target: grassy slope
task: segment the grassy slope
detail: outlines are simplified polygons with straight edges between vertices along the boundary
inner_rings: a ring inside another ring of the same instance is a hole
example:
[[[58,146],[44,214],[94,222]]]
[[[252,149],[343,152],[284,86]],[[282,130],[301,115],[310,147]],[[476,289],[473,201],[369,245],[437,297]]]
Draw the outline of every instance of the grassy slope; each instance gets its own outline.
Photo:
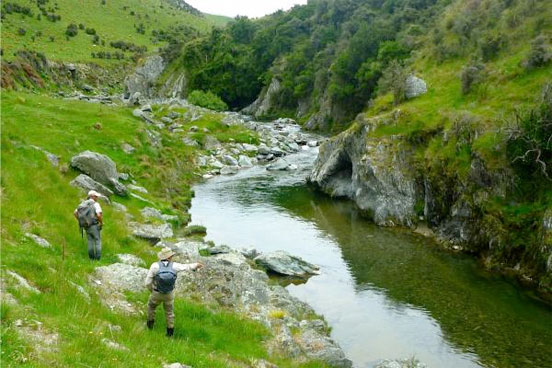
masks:
[[[147,142],[144,122],[132,116],[131,109],[108,107],[80,102],[59,100],[44,96],[4,91],[2,95],[2,214],[2,277],[11,280],[4,272],[13,269],[41,290],[42,294],[35,294],[15,288],[9,282],[7,289],[20,303],[16,306],[2,305],[2,363],[8,366],[46,367],[57,366],[100,366],[159,367],[161,363],[178,361],[197,367],[226,367],[268,356],[264,345],[270,333],[261,325],[215,308],[207,308],[191,300],[176,300],[176,342],[168,344],[164,336],[162,310],[158,311],[158,324],[153,332],[144,329],[144,317],[119,315],[102,305],[88,283],[88,278],[94,267],[116,262],[116,253],[133,253],[150,265],[156,256],[148,243],[133,238],[128,232],[123,214],[104,204],[106,223],[103,234],[103,257],[99,264],[88,261],[85,242],[80,236],[72,212],[84,195],[67,183],[78,173],[70,169],[67,173],[51,166],[44,154],[30,147],[34,144],[61,156],[61,163],[67,163],[71,156],[88,148],[108,155],[118,164],[119,171],[132,173],[139,184],[145,186],[151,193],[145,197],[156,202],[164,212],[177,213],[185,220],[187,213],[175,210],[170,202],[185,203],[191,196],[189,185],[194,176],[193,149],[182,145],[179,138],[163,132],[163,148],[152,148]],[[21,338],[13,324],[16,319],[23,319],[25,325],[34,325],[34,320],[42,322],[41,331],[59,333],[58,351],[39,351],[37,342]],[[234,136],[239,140],[245,133],[238,128],[225,126],[216,122],[216,115],[192,123],[202,128],[207,126],[219,138]],[[23,236],[24,232],[32,232],[49,240],[54,247],[50,249],[40,248]],[[146,205],[135,199],[118,199],[140,220],[139,210]],[[129,348],[131,352],[119,352],[106,347],[101,341],[105,336]],[[68,281],[82,286],[92,294],[90,304]],[[124,141],[138,148],[132,156],[122,152],[120,145]],[[132,300],[145,305],[148,294],[129,295]],[[122,333],[111,332],[107,324],[121,325]],[[276,362],[282,366],[295,366],[284,359]],[[97,121],[103,125],[100,131],[92,127]]]
[[[233,20],[233,18],[221,15],[205,14],[204,15],[205,17],[216,26],[218,27],[222,27],[224,26]]]
[[[46,10],[58,3],[59,9],[54,12],[61,16],[61,20],[54,23],[43,17],[39,21],[36,16],[40,13],[34,1],[24,0],[9,0],[14,3],[29,7],[33,11],[34,17],[29,17],[14,13],[6,14],[6,18],[2,22],[2,46],[6,60],[11,60],[15,51],[23,49],[29,49],[44,53],[48,59],[61,61],[84,62],[93,60],[102,63],[116,63],[116,60],[106,60],[92,59],[91,53],[101,51],[115,52],[120,50],[109,47],[109,42],[121,40],[143,46],[147,46],[149,53],[156,50],[163,44],[154,44],[151,39],[151,30],[164,30],[171,26],[181,24],[189,25],[203,32],[209,30],[216,22],[209,17],[198,17],[176,9],[163,0],[108,0],[104,6],[100,0],[50,0],[46,6]],[[93,46],[91,36],[80,30],[76,36],[66,40],[65,31],[70,23],[78,24],[83,23],[86,27],[95,28],[101,40],[105,40],[105,46]],[[135,29],[141,22],[146,26],[145,35],[137,33]],[[26,29],[26,34],[22,36],[17,33],[19,28]],[[41,31],[42,35],[32,40],[32,36]],[[50,41],[49,36],[56,38],[54,42]],[[130,11],[134,11],[135,15],[131,15]]]
[[[546,2],[540,2],[541,8],[525,19],[523,23],[512,29],[503,24],[497,25],[495,31],[508,35],[508,45],[492,60],[485,63],[486,77],[483,83],[477,86],[467,95],[462,94],[460,75],[463,67],[470,62],[471,55],[454,58],[443,63],[436,62],[431,46],[426,46],[414,60],[413,69],[415,73],[426,81],[428,86],[428,93],[399,105],[403,117],[394,125],[382,126],[373,133],[377,135],[402,134],[410,135],[440,127],[449,130],[457,118],[463,114],[470,114],[475,118],[476,128],[480,133],[473,143],[472,148],[483,157],[491,169],[508,166],[501,143],[503,138],[499,133],[515,110],[521,110],[534,107],[540,96],[540,91],[545,84],[552,82],[552,65],[531,70],[527,70],[521,65],[529,53],[531,41],[539,32],[535,32],[538,23],[548,19],[548,26],[539,31],[552,38],[552,8],[546,6]],[[456,152],[452,148],[456,142],[450,142],[450,148],[439,136],[431,142],[426,158],[436,155],[442,158],[455,159]],[[367,112],[367,116],[375,116],[394,109],[391,95],[377,97],[373,105]],[[454,17],[456,8],[451,7],[445,17]]]
[[[535,107],[540,97],[543,86],[552,82],[552,64],[543,67],[527,70],[521,65],[529,54],[531,41],[539,34],[552,38],[552,9],[547,1],[540,1],[516,27],[509,26],[505,18],[500,19],[492,31],[506,38],[506,44],[496,57],[485,63],[486,79],[466,95],[462,94],[460,75],[463,67],[469,63],[473,53],[451,58],[442,63],[437,62],[429,38],[425,48],[420,51],[414,59],[413,67],[415,74],[427,81],[428,93],[394,107],[392,95],[379,96],[366,112],[367,116],[377,116],[400,108],[401,116],[396,123],[381,126],[372,133],[375,137],[399,134],[410,138],[421,137],[430,137],[429,142],[417,146],[420,169],[426,171],[431,167],[442,167],[441,177],[452,177],[457,182],[470,183],[468,177],[473,156],[478,156],[484,159],[487,168],[497,171],[511,166],[506,150],[506,138],[503,129],[513,118],[513,113],[517,110],[524,111]],[[516,193],[510,193],[504,198],[489,198],[483,207],[484,215],[499,217],[503,227],[510,234],[509,243],[492,250],[498,256],[522,249],[529,254],[538,252],[532,248],[540,247],[534,227],[542,218],[544,211],[552,206],[552,187],[546,184],[545,178],[522,177],[516,181]],[[473,130],[478,132],[470,143],[461,143],[454,130],[454,124],[464,116],[470,116],[473,123]],[[458,15],[457,8],[451,6],[441,21],[444,25],[448,18],[456,19]],[[443,139],[444,134],[434,134],[443,129],[449,137],[448,142]],[[445,33],[445,39],[454,37],[449,33]],[[464,0],[455,4],[466,4]],[[514,258],[509,261],[520,261]],[[521,2],[520,7],[526,4]]]

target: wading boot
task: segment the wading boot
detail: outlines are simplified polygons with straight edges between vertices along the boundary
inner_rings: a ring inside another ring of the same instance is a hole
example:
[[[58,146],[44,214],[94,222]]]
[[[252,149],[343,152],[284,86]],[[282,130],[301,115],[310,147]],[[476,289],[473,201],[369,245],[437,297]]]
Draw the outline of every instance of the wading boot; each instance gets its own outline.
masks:
[[[167,328],[166,330],[166,334],[168,337],[172,337],[174,333],[174,328]]]
[[[151,330],[153,329],[154,324],[154,320],[147,320],[147,328]]]

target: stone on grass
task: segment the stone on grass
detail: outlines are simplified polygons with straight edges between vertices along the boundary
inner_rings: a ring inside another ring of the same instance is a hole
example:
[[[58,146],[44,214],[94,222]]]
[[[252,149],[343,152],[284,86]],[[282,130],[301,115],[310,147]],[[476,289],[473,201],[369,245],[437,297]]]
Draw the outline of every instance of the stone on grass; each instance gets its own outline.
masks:
[[[184,137],[182,140],[183,144],[187,145],[185,146],[195,147],[199,147],[199,143],[195,140],[192,138],[188,137]]]
[[[150,207],[146,207],[141,210],[141,212],[142,216],[152,218],[156,218],[165,221],[174,221],[178,220],[178,216],[174,215],[169,215],[163,214],[158,210],[154,208]]]
[[[27,280],[15,272],[7,269],[6,273],[15,279],[19,285],[21,287],[27,290],[37,293],[42,293],[37,288],[31,285],[30,284]]]
[[[72,157],[71,162],[72,167],[79,170],[88,175],[93,179],[105,185],[111,185],[111,179],[118,180],[118,175],[115,163],[108,156],[90,151],[84,151]]]
[[[147,194],[148,194],[148,190],[146,188],[139,186],[131,184],[127,185],[128,189],[142,193]]]
[[[412,98],[417,97],[427,92],[427,86],[424,80],[413,75],[409,75],[406,80],[406,84],[405,95],[408,100]]]
[[[167,223],[159,225],[146,224],[142,224],[134,222],[130,222],[129,225],[133,235],[139,238],[145,239],[155,244],[156,243],[165,238],[169,238],[173,237],[173,231],[171,225]]]
[[[41,247],[46,248],[51,248],[51,244],[46,240],[34,234],[30,233],[25,233],[25,236],[28,238],[32,239],[35,243]]]
[[[126,206],[120,203],[116,202],[112,202],[112,206],[117,210],[121,212],[126,212],[128,211]]]
[[[176,362],[177,363],[163,364],[162,368],[193,368],[190,366],[186,365]]]
[[[96,181],[87,175],[85,174],[81,174],[70,182],[70,186],[78,187],[82,189],[87,192],[91,190],[94,190],[106,197],[110,197],[114,194],[113,191],[102,184]]]
[[[318,274],[319,267],[306,261],[299,257],[290,255],[290,254],[284,251],[278,251],[261,255],[255,258],[255,262],[259,265],[264,267],[273,272],[283,275],[299,277],[307,277],[313,275]]]
[[[113,188],[114,193],[120,196],[127,196],[128,194],[128,190],[126,186],[118,181],[118,179],[112,178],[110,181]]]
[[[144,261],[140,258],[134,255],[130,254],[117,254],[117,258],[121,263],[133,266],[141,267],[145,267],[146,265]]]
[[[128,348],[120,344],[106,338],[103,338],[101,341],[103,344],[112,349],[126,352],[130,351]]]
[[[126,153],[128,154],[132,154],[136,149],[131,145],[127,143],[123,143],[121,146],[122,150]]]

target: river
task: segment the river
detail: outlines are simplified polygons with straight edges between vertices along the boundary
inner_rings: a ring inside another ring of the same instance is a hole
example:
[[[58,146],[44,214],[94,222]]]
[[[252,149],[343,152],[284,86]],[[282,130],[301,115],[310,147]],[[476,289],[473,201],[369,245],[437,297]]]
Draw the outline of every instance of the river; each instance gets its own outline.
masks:
[[[253,247],[262,252],[285,250],[321,267],[321,273],[302,284],[291,284],[286,287],[291,294],[308,303],[327,320],[332,328],[332,337],[340,344],[348,358],[359,368],[372,367],[383,359],[416,358],[428,367],[552,367],[552,309],[533,298],[529,293],[499,276],[486,272],[470,257],[443,251],[431,240],[405,230],[380,228],[361,217],[351,202],[333,200],[310,189],[304,182],[317,155],[317,148],[309,148],[285,158],[300,167],[296,171],[271,172],[259,166],[244,170],[233,176],[219,176],[195,186],[195,196],[191,207],[192,223],[206,226],[208,230],[207,240],[237,248]]]

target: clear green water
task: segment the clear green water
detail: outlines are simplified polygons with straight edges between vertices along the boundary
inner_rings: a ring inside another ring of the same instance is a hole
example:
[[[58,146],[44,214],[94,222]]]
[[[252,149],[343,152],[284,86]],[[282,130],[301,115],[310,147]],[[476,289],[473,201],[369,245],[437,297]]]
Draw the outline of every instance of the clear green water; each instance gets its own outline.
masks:
[[[321,266],[322,274],[312,278],[305,284],[288,286],[289,292],[313,306],[317,312],[324,315],[332,327],[332,336],[342,347],[356,367],[372,367],[382,359],[416,357],[429,367],[552,367],[552,309],[532,298],[529,293],[500,277],[486,272],[470,257],[443,252],[432,241],[404,230],[378,228],[362,218],[350,202],[333,200],[312,191],[303,184],[316,152],[304,152],[293,158],[302,169],[292,173],[270,173],[260,168],[254,168],[232,177],[220,177],[197,186],[192,208],[193,223],[208,226],[207,239],[237,247],[253,246],[263,252],[282,249]]]

